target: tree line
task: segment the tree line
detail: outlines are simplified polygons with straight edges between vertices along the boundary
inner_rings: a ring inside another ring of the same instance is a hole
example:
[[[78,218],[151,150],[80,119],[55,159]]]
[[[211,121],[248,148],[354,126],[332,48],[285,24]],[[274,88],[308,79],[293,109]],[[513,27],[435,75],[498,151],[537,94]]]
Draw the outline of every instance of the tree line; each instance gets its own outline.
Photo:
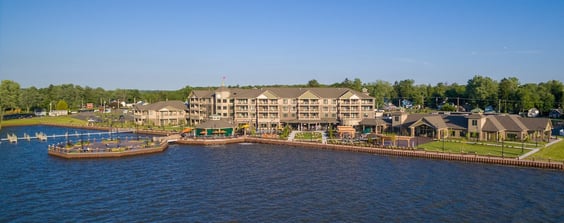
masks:
[[[341,87],[365,92],[375,98],[375,104],[377,108],[383,108],[391,106],[405,106],[404,102],[408,101],[412,107],[448,110],[455,110],[459,107],[476,108],[482,108],[491,107],[495,111],[507,113],[518,113],[535,107],[543,114],[547,114],[552,108],[561,108],[564,103],[564,84],[557,79],[539,83],[521,83],[517,77],[507,77],[498,81],[488,77],[476,75],[465,84],[449,83],[440,82],[434,85],[426,84],[415,84],[415,80],[409,79],[392,82],[381,80],[370,82],[363,82],[358,78],[351,80],[347,78],[341,82],[330,84],[320,84],[317,80],[313,79],[304,84],[290,85],[269,85],[227,86],[231,88],[295,87]],[[53,85],[43,88],[30,87],[22,89],[17,82],[10,80],[3,80],[0,84],[0,112],[28,112],[38,109],[64,109],[77,110],[83,108],[86,103],[92,103],[98,106],[119,102],[133,103],[138,101],[153,102],[167,100],[185,100],[192,90],[199,89],[213,89],[213,87],[198,87],[186,86],[178,90],[157,90],[153,91],[132,89],[122,89],[108,90],[70,84]]]

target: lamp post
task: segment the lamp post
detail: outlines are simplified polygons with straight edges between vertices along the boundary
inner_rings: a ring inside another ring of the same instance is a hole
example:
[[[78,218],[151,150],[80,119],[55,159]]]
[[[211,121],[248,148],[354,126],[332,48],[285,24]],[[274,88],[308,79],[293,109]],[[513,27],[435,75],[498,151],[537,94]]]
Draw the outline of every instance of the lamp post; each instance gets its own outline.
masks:
[[[444,154],[445,151],[445,136],[444,132],[441,132],[443,144],[443,145],[442,149]]]
[[[504,142],[502,139],[501,144],[502,142],[502,151],[501,149],[502,154],[502,158],[504,158]]]

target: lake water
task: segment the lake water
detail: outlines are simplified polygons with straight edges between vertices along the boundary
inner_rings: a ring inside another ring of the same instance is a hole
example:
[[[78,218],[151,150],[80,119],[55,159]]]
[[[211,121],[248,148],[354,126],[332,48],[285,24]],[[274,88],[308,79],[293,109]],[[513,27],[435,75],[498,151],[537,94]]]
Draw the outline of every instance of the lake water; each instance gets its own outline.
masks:
[[[65,160],[47,155],[47,145],[67,140],[61,138],[47,142],[21,141],[17,144],[10,144],[3,140],[0,146],[0,222],[243,222],[479,222],[564,222],[564,172],[560,171],[375,155],[368,154],[255,144],[239,144],[213,147],[172,145],[163,153],[116,159]],[[25,131],[31,135],[40,130],[49,135],[89,131],[39,126],[4,128],[0,133],[2,139],[10,131],[22,136]]]

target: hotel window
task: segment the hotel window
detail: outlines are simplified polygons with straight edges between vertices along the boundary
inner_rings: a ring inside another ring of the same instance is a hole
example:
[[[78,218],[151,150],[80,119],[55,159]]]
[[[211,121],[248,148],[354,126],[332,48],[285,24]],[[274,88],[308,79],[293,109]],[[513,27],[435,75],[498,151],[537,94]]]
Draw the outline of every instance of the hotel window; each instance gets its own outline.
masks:
[[[329,108],[327,107],[323,107],[323,111],[326,112],[330,111],[329,110]]]
[[[477,120],[472,120],[472,126],[477,126]]]
[[[287,99],[283,99],[283,104],[288,104],[288,100]]]
[[[223,99],[223,103],[227,103],[227,99]]]
[[[328,99],[323,99],[323,103],[326,104],[328,104]]]

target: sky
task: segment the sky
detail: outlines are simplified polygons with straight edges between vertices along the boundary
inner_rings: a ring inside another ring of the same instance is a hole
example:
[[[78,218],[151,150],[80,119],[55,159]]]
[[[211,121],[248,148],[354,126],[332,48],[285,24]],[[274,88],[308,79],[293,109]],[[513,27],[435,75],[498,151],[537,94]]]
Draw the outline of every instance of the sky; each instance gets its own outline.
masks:
[[[52,84],[71,84],[108,89],[174,90],[189,86],[219,86],[224,78],[225,85],[242,85],[306,84],[312,78],[325,85],[357,78],[367,83],[383,80],[390,83],[411,78],[418,84],[455,83],[464,84],[475,75],[487,76],[497,80],[507,77],[516,77],[523,83],[536,83],[564,79],[564,0],[411,0],[367,0],[319,0],[257,0],[204,1],[176,0],[0,0],[0,80],[14,80],[24,87],[46,87]]]

